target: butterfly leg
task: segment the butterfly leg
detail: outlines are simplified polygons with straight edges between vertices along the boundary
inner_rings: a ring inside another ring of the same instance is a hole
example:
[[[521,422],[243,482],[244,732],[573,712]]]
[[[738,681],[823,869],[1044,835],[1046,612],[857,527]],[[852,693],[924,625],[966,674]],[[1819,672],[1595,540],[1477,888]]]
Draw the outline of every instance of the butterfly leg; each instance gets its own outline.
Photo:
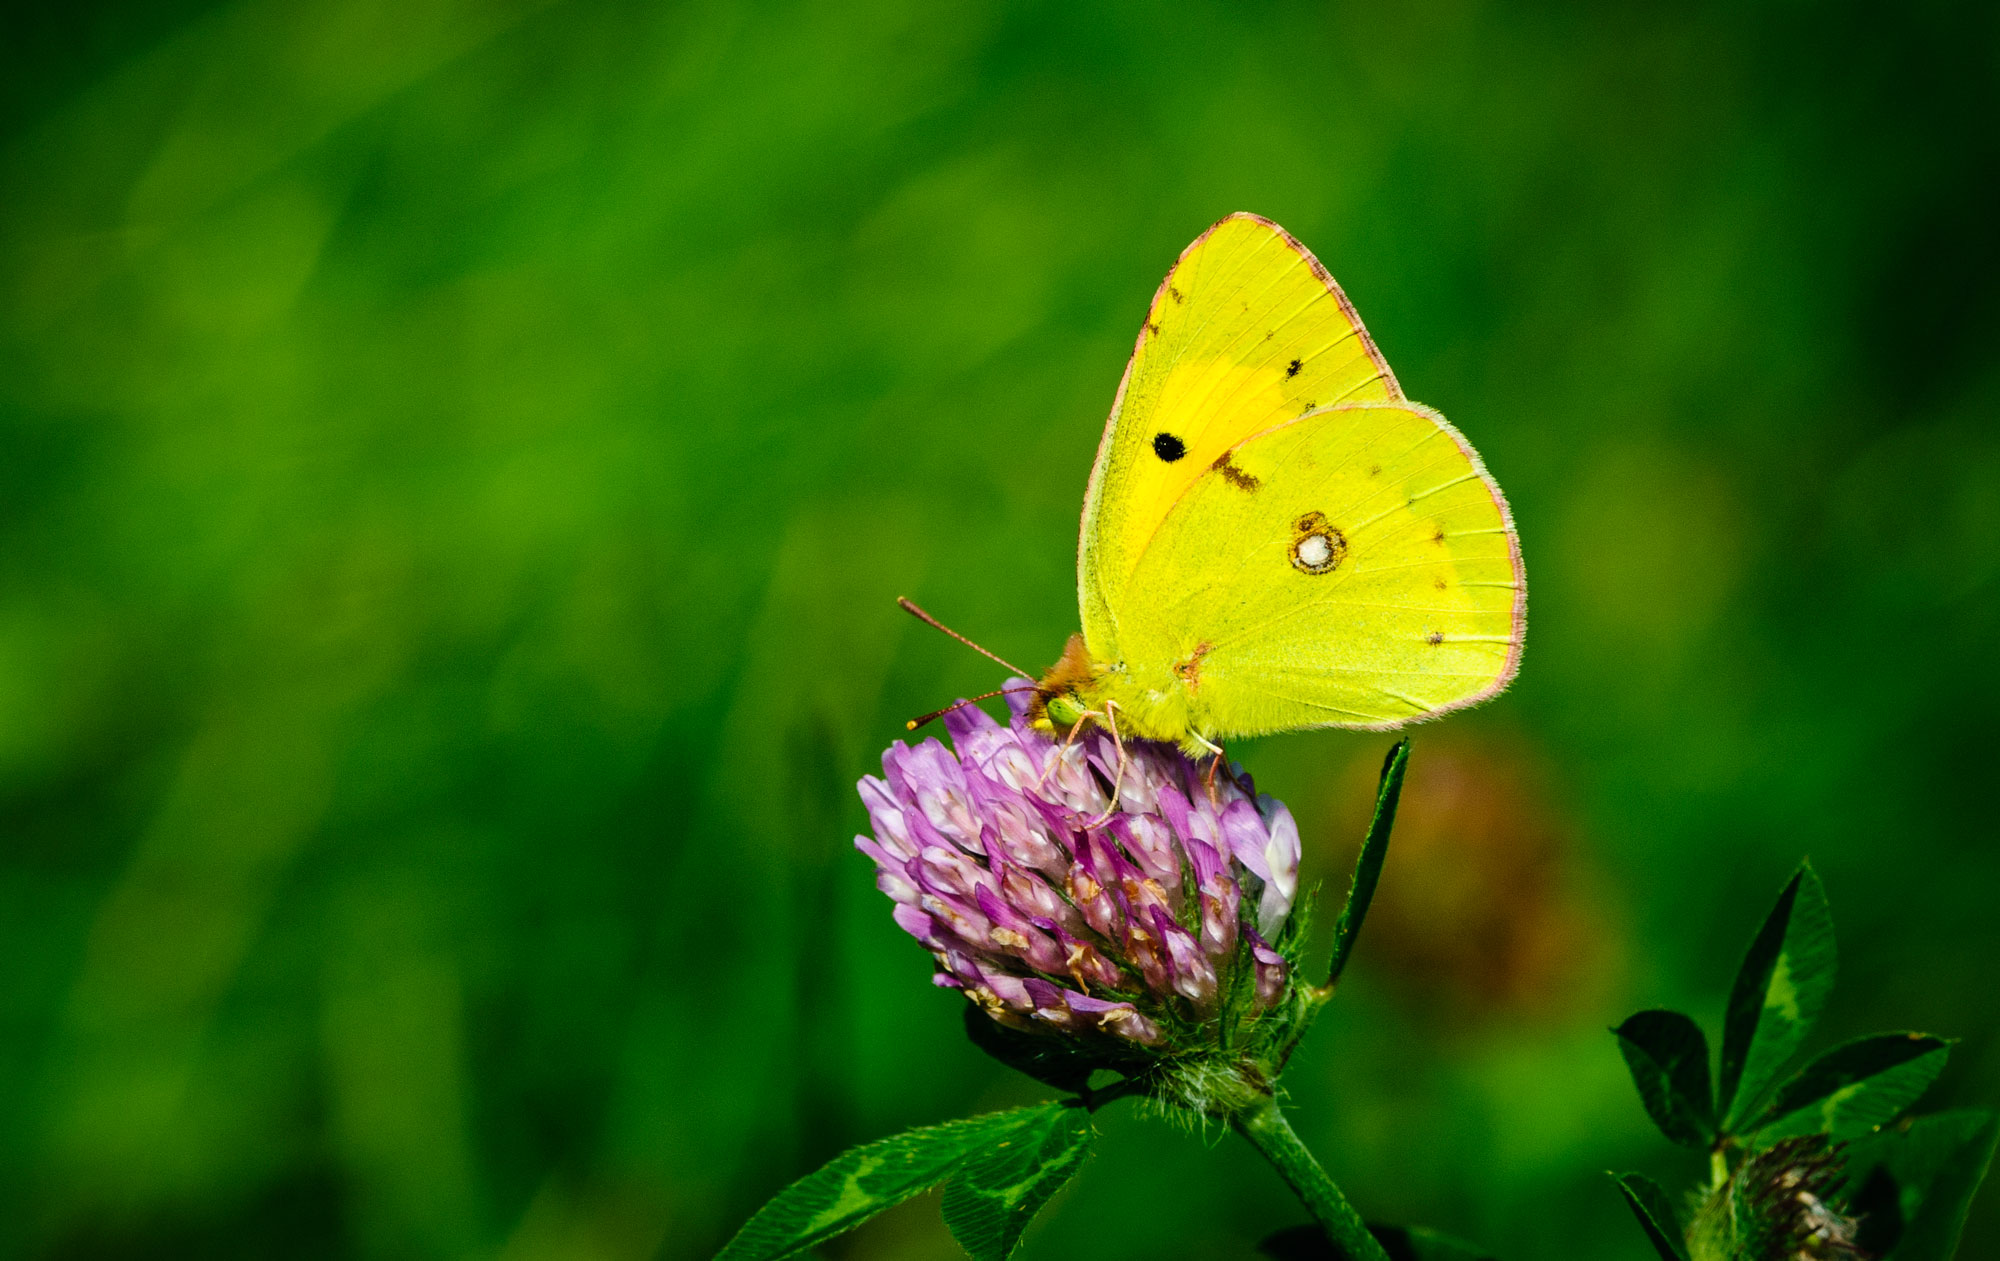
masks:
[[[1117,754],[1112,793],[1104,811],[1087,826],[1094,827],[1102,825],[1116,810],[1122,788],[1122,781],[1127,765],[1128,757],[1116,719],[1116,702],[1107,700],[1102,720],[1112,736]]]
[[[1189,738],[1196,746],[1210,754],[1211,759],[1204,777],[1205,787],[1212,805],[1220,805],[1216,786],[1217,771],[1224,763],[1225,759],[1222,747],[1204,737],[1198,732],[1190,731]]]
[[[1218,769],[1222,775],[1243,794],[1254,801],[1256,796],[1253,787],[1241,776],[1239,768],[1227,758],[1226,753],[1218,746],[1217,750],[1208,772],[1208,779],[1212,803],[1220,805],[1214,795],[1214,786]]]
[[[1060,745],[1045,767],[1036,785],[1037,791],[1044,787],[1082,731],[1083,724],[1080,720],[1065,735]],[[1092,713],[1086,711],[1084,717],[1097,717]]]

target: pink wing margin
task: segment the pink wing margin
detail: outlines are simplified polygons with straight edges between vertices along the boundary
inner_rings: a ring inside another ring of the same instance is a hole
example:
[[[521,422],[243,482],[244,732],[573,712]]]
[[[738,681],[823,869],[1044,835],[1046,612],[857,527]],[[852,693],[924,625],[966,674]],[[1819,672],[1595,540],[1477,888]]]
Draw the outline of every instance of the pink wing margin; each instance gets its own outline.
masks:
[[[1525,642],[1527,587],[1524,564],[1519,535],[1509,502],[1477,452],[1457,427],[1440,415],[1434,419],[1454,441],[1472,466],[1491,497],[1500,515],[1509,547],[1510,568],[1516,583],[1514,603],[1511,611],[1509,651],[1501,672],[1492,685],[1474,696],[1446,705],[1435,711],[1433,715],[1440,715],[1483,703],[1504,691],[1518,675]]]

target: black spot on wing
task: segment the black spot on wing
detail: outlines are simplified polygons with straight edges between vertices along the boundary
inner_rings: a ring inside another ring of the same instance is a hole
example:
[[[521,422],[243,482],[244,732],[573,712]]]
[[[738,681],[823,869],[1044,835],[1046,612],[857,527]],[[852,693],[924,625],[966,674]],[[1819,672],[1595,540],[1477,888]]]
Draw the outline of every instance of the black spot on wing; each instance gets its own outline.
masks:
[[[1185,444],[1177,437],[1167,432],[1159,432],[1152,438],[1152,448],[1157,457],[1169,464],[1184,457],[1186,453]]]
[[[1302,368],[1302,360],[1295,358],[1289,362],[1286,371],[1287,378],[1295,377],[1299,373]]]

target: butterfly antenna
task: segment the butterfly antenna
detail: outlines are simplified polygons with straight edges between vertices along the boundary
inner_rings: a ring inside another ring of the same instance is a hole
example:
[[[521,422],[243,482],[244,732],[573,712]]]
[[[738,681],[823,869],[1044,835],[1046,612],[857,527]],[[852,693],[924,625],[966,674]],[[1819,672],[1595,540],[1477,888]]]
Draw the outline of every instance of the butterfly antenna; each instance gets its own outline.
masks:
[[[908,721],[905,725],[907,729],[913,731],[939,718],[980,701],[1005,694],[1020,692],[1031,692],[1033,688],[1001,688],[981,695],[958,701],[953,704]]]
[[[1030,678],[1036,677],[1032,672],[1024,670],[1000,657],[943,624],[906,597],[898,597],[898,603],[903,609],[927,624],[976,651],[1020,676]]]

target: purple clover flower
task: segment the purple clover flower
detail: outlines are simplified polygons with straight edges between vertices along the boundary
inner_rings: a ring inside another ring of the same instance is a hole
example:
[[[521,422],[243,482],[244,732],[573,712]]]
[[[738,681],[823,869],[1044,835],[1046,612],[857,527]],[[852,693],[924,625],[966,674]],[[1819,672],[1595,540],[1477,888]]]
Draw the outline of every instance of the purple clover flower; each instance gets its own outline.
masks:
[[[1274,1010],[1293,1011],[1290,961],[1272,943],[1284,940],[1297,892],[1300,836],[1285,805],[1255,793],[1246,776],[1218,776],[1211,794],[1204,771],[1172,745],[1130,740],[1116,807],[1106,814],[1119,754],[1108,734],[1093,727],[1065,747],[1025,723],[1027,680],[1014,680],[1008,694],[1012,721],[1004,728],[970,705],[945,717],[953,749],[932,738],[910,748],[899,741],[884,754],[884,778],[866,777],[858,785],[875,830],[855,843],[876,864],[878,885],[895,903],[895,921],[934,954],[937,985],[959,989],[997,1022],[1016,1030],[1064,1036],[1101,1047],[1164,1052],[1247,1044],[1241,1030]]]

